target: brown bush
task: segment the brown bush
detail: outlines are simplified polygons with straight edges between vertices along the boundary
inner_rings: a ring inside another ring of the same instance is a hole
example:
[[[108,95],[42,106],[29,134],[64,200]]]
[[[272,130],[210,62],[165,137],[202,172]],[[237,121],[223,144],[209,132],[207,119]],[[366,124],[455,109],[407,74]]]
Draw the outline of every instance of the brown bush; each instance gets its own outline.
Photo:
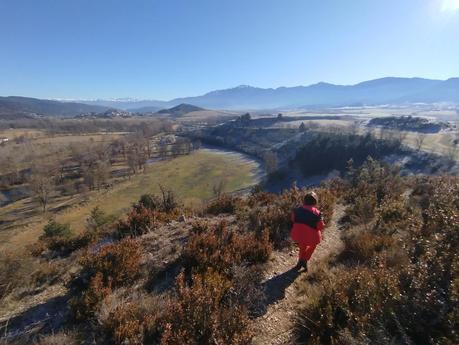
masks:
[[[30,273],[32,273],[29,270],[25,270],[26,267],[20,259],[20,258],[13,254],[12,253],[0,252],[0,299],[8,294],[23,283],[22,279]]]
[[[391,235],[376,235],[369,231],[361,231],[357,233],[350,235],[344,237],[344,241],[345,247],[343,251],[340,255],[340,259],[358,264],[373,264],[379,261],[378,254],[387,249],[395,245],[396,241]],[[402,250],[402,247],[397,249]]]
[[[27,292],[43,285],[55,282],[62,272],[62,268],[59,264],[51,263],[41,263],[37,260],[29,256],[20,255],[16,253],[4,252],[0,252],[0,299],[13,292],[16,290],[21,290],[21,292]]]
[[[208,231],[209,230],[209,226],[207,222],[203,220],[197,220],[199,221],[195,221],[192,225],[191,232],[193,234],[201,234]]]
[[[143,293],[130,293],[118,291],[106,298],[103,302],[97,315],[97,319],[101,327],[101,335],[104,342],[108,344],[134,344],[155,343],[159,340],[161,331],[161,323],[167,308],[168,299],[163,296],[148,295]]]
[[[344,217],[341,221],[348,226],[362,225],[366,225],[374,219],[377,205],[377,199],[374,193],[369,192],[361,196],[355,197],[353,202],[346,208]]]
[[[358,233],[345,239],[346,251],[355,259],[360,259],[362,265],[350,270],[346,268],[338,269],[335,275],[322,280],[322,293],[308,305],[304,306],[296,324],[296,332],[300,341],[311,344],[334,343],[406,343],[427,344],[436,343],[453,344],[458,343],[459,337],[456,330],[459,324],[458,306],[459,294],[459,282],[453,278],[459,275],[459,260],[457,254],[459,247],[459,178],[430,178],[423,180],[423,187],[415,190],[430,190],[427,208],[422,199],[416,198],[419,202],[418,207],[423,210],[422,221],[419,212],[397,199],[388,198],[383,200],[377,210],[378,220],[370,231]]]
[[[88,288],[79,295],[73,297],[69,303],[74,318],[76,322],[86,321],[93,318],[99,307],[101,302],[112,293],[111,281],[105,282],[102,273],[98,272],[91,279]]]
[[[114,287],[122,286],[132,283],[138,276],[143,253],[141,247],[137,241],[132,239],[124,239],[117,243],[113,244],[107,245],[95,253],[87,253],[80,261],[84,272],[90,276],[94,276],[99,273],[107,287],[109,283]]]
[[[140,206],[132,209],[125,220],[120,220],[117,226],[117,232],[119,237],[122,238],[130,236],[131,237],[135,237],[149,232],[153,230],[157,225],[157,212],[153,210],[148,209],[142,206]]]
[[[395,200],[385,199],[378,208],[376,212],[377,216],[374,231],[381,234],[393,235],[396,234],[402,235],[411,229],[420,227],[422,222],[421,213],[417,210],[413,208],[404,200]]]
[[[381,332],[386,333],[386,328],[392,323],[394,318],[393,313],[397,304],[400,303],[401,298],[396,277],[386,270],[381,269],[376,275],[372,270],[358,268],[349,272],[342,272],[339,279],[324,284],[322,288],[323,294],[300,312],[295,331],[300,342],[310,344],[324,344],[343,343],[341,338],[343,331],[349,331],[354,337],[363,335],[371,339],[376,338]]]
[[[59,332],[61,333],[57,333],[40,337],[39,341],[35,344],[40,345],[75,345],[79,344],[77,338],[74,334],[66,332]]]
[[[251,233],[247,234],[243,234],[229,230],[225,222],[223,222],[204,232],[191,234],[189,240],[182,253],[182,260],[183,264],[188,270],[195,269],[200,272],[204,272],[211,268],[221,273],[224,272],[229,274],[231,267],[242,263],[253,264],[267,262],[272,250],[269,240],[269,235],[267,231],[263,231],[258,234]]]
[[[247,199],[247,203],[249,207],[260,206],[266,206],[273,202],[277,196],[274,194],[261,191],[257,191],[259,192],[252,192]]]
[[[231,195],[223,194],[209,202],[206,208],[205,213],[213,215],[217,215],[225,213],[226,214],[234,214],[238,206],[240,199]]]
[[[54,251],[57,255],[62,256],[66,256],[79,249],[86,247],[91,243],[97,239],[94,233],[86,231],[81,234],[75,236],[69,237],[55,237],[42,240],[48,249]]]
[[[36,270],[32,273],[31,278],[32,284],[35,286],[41,286],[47,284],[54,284],[62,273],[65,268],[64,266],[58,263],[54,262],[46,262],[39,265]]]
[[[169,307],[161,340],[161,344],[203,344],[250,344],[252,337],[252,333],[249,328],[250,321],[245,307],[229,299],[232,284],[227,278],[215,272],[209,272],[203,275],[193,275],[192,280],[192,285],[188,287],[184,274],[178,276],[176,285],[177,289],[177,296]]]
[[[179,214],[178,209],[173,209],[166,213],[165,212],[149,209],[140,204],[132,208],[126,219],[118,221],[117,232],[119,238],[130,237],[136,237],[147,233],[154,230],[160,223],[167,222],[178,218]]]

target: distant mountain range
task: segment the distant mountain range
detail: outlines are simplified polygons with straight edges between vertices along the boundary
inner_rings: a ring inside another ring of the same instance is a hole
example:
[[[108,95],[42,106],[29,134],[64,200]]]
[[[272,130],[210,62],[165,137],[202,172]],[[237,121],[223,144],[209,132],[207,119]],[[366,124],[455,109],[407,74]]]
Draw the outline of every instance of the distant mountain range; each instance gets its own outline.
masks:
[[[46,115],[74,116],[82,113],[103,112],[110,108],[127,110],[131,112],[154,113],[160,109],[173,107],[184,103],[199,107],[214,109],[245,110],[279,109],[298,108],[313,108],[347,106],[380,105],[387,104],[398,105],[414,103],[434,103],[445,102],[459,104],[459,78],[452,78],[444,81],[419,78],[402,78],[388,77],[364,82],[353,85],[336,85],[322,82],[308,86],[269,88],[265,89],[249,86],[243,86],[222,90],[213,91],[200,96],[179,98],[168,101],[148,100],[98,100],[71,102],[51,101],[20,97],[0,97],[0,114],[22,113],[34,113]]]
[[[121,102],[93,101],[87,104],[120,107],[127,110],[145,107],[163,108],[175,106],[183,103],[192,104],[196,106],[214,109],[253,110],[284,108],[299,108],[372,105],[391,104],[397,105],[411,103],[430,103],[447,102],[459,104],[459,78],[452,78],[445,81],[419,78],[402,78],[389,77],[362,82],[354,85],[337,85],[322,82],[308,86],[269,88],[260,88],[244,85],[228,89],[213,91],[200,96],[180,98],[165,102],[156,100],[149,101],[145,100],[139,101]]]

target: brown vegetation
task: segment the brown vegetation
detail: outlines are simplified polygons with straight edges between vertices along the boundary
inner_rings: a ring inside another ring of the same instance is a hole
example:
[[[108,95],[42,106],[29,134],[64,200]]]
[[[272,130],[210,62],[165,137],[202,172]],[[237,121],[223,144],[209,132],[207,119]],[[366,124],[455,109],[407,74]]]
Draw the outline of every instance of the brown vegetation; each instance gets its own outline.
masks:
[[[459,184],[456,178],[431,178],[421,187],[414,181],[415,193],[407,200],[401,196],[405,189],[387,190],[383,193],[382,200],[373,210],[375,216],[371,224],[345,236],[345,249],[337,262],[347,265],[325,275],[321,282],[321,293],[304,306],[300,312],[296,328],[298,339],[302,342],[310,344],[348,343],[410,343],[423,344],[436,343],[453,344],[458,342],[457,327],[458,287],[455,278],[459,272],[459,262],[457,258],[459,219],[458,204]],[[368,192],[381,190],[379,181],[372,182],[370,173],[367,180],[359,180],[368,184],[367,193],[358,197],[373,201],[375,196]],[[398,183],[398,178],[382,174],[390,187]],[[361,186],[357,184],[348,191],[352,197]],[[430,196],[424,193],[430,191]]]

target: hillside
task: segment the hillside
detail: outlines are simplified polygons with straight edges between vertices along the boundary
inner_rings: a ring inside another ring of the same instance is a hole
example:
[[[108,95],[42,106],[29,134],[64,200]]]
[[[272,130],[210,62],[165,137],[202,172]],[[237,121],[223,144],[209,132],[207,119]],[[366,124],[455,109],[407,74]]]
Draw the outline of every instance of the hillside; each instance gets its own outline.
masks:
[[[89,113],[93,112],[98,113],[106,111],[108,108],[103,106],[82,104],[83,103],[65,102],[24,97],[11,96],[9,97],[0,97],[0,117],[4,116],[21,115],[19,116],[34,114],[48,116],[62,116],[69,117],[79,115],[83,113]]]
[[[194,112],[201,111],[205,111],[207,110],[190,104],[188,104],[183,103],[169,109],[164,109],[157,112],[157,114],[166,115],[173,117],[181,117],[189,113]]]
[[[394,168],[369,159],[360,167],[349,169],[343,179],[334,179],[316,190],[325,222],[324,239],[314,254],[307,272],[295,268],[297,250],[289,238],[291,209],[301,204],[307,190],[294,187],[278,195],[256,190],[244,197],[221,195],[207,202],[199,213],[186,209],[174,195],[166,191],[161,195],[143,195],[121,220],[114,221],[96,211],[86,220],[87,228],[82,234],[73,234],[64,224],[49,222],[37,243],[29,248],[33,256],[14,256],[7,253],[1,256],[0,292],[3,303],[0,309],[1,341],[17,344],[76,344],[82,342],[101,344],[290,344],[393,344],[406,343],[413,344],[456,343],[458,281],[452,278],[458,275],[458,179],[453,177],[401,177]]]

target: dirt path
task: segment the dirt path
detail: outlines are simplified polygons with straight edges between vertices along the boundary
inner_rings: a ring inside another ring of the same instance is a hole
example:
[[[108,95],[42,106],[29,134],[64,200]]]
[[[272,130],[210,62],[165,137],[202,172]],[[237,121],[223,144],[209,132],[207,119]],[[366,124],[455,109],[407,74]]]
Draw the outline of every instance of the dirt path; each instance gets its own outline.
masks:
[[[267,299],[266,304],[267,306],[264,314],[255,320],[254,327],[256,334],[252,344],[261,345],[269,344],[274,345],[291,343],[292,337],[293,319],[297,302],[301,297],[298,293],[297,285],[300,280],[301,275],[291,268],[295,266],[297,259],[297,251],[295,247],[294,249],[280,252],[274,252],[273,257],[267,268],[264,284]],[[316,264],[324,259],[331,253],[340,251],[343,245],[340,236],[340,232],[337,223],[342,216],[345,208],[341,205],[336,205],[331,223],[324,232],[324,239],[317,249],[313,257],[310,262],[310,271],[313,271]]]

